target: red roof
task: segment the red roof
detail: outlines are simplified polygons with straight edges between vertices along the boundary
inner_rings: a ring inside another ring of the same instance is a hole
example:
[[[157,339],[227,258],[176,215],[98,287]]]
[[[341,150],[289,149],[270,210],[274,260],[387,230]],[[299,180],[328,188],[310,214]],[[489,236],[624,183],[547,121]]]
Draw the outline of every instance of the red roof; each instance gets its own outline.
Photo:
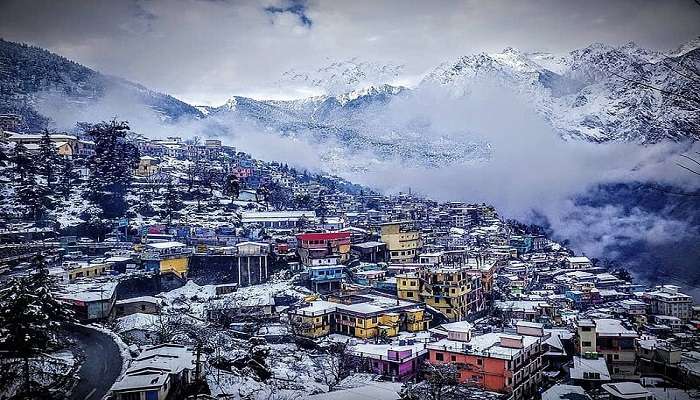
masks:
[[[306,233],[297,235],[298,240],[304,240],[302,241],[313,240],[331,240],[346,239],[350,239],[351,233],[349,232],[329,232],[325,233]]]

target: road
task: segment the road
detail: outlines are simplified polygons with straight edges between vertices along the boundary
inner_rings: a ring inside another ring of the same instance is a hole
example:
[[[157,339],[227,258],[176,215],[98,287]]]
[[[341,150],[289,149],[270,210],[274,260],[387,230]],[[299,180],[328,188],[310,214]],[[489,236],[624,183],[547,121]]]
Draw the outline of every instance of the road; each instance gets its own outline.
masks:
[[[71,400],[100,400],[106,395],[113,384],[120,375],[122,366],[122,359],[119,348],[110,336],[97,330],[76,325],[72,330],[76,339],[85,353],[85,359],[78,372],[80,378],[71,395]]]

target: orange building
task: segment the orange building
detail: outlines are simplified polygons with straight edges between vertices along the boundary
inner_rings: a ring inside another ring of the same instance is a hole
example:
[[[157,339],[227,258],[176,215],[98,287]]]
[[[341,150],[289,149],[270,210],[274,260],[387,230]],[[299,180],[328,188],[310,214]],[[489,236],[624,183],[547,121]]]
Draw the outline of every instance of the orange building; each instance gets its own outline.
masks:
[[[512,399],[517,400],[524,399],[536,393],[542,381],[542,371],[544,367],[542,356],[544,352],[543,344],[549,335],[545,333],[541,324],[521,321],[517,323],[515,334],[495,332],[477,336],[464,333],[463,329],[450,330],[449,324],[445,326],[448,334],[447,338],[442,339],[426,346],[429,352],[427,361],[432,364],[456,364],[460,382],[478,386],[491,391],[510,394]]]

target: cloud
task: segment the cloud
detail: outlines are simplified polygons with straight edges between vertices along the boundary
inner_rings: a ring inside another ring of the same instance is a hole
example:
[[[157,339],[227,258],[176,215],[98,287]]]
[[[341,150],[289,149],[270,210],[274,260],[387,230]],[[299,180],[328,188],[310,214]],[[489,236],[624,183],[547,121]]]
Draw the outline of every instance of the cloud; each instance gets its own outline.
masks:
[[[274,16],[277,16],[277,14],[282,14],[289,13],[294,15],[298,18],[300,23],[307,28],[311,28],[313,22],[306,14],[307,8],[305,0],[286,0],[283,6],[270,6],[263,8],[266,12]]]
[[[523,50],[566,51],[596,42],[619,44],[634,41],[645,47],[664,49],[673,48],[699,34],[697,22],[700,17],[700,8],[689,0],[657,1],[577,1],[539,0],[532,2],[496,1],[439,1],[422,2],[357,0],[353,1],[266,2],[247,0],[233,1],[165,0],[136,1],[82,0],[5,0],[0,3],[0,35],[6,39],[38,45],[103,72],[119,76],[172,95],[194,104],[221,105],[234,94],[262,98],[285,98],[307,94],[310,88],[302,81],[281,88],[275,83],[281,74],[291,69],[305,71],[332,61],[347,60],[357,56],[374,63],[404,65],[400,77],[421,75],[441,62],[479,51],[496,52],[510,45]]]

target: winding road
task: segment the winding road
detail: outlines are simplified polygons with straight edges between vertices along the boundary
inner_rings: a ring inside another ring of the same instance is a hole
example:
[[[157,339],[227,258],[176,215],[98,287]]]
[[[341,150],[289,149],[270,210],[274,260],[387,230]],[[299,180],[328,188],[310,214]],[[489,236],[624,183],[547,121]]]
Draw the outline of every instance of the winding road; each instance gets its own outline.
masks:
[[[70,399],[75,400],[100,400],[106,395],[113,384],[120,375],[122,366],[122,357],[118,346],[110,336],[95,329],[77,325],[72,328],[73,335],[83,350],[86,358],[78,371],[79,379],[78,383],[73,390]]]

